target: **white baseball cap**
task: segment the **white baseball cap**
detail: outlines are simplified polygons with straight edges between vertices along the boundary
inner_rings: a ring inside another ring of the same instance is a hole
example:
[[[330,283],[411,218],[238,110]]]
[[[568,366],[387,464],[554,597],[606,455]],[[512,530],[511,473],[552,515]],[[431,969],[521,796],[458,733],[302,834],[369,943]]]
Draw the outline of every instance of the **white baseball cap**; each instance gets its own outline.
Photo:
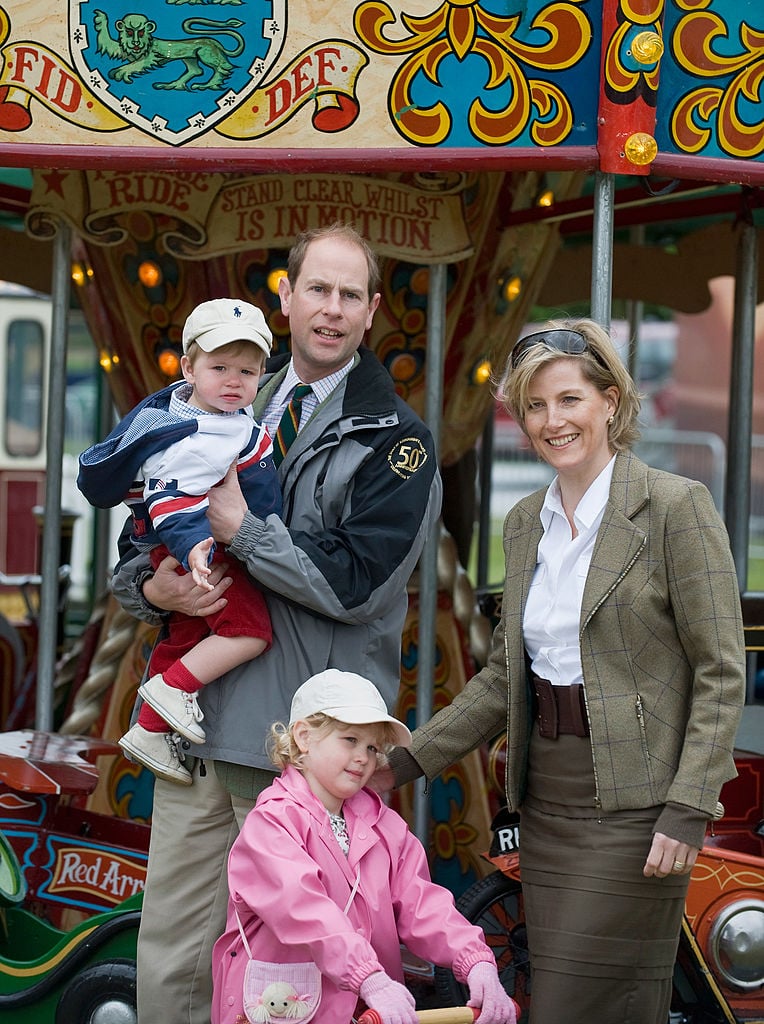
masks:
[[[384,700],[375,686],[367,679],[355,673],[333,669],[328,669],[311,677],[297,689],[292,700],[290,715],[290,726],[299,720],[304,720],[313,714],[322,713],[346,724],[363,724],[390,723],[397,746],[410,746],[412,738],[409,729],[400,721],[388,714]]]
[[[203,351],[210,353],[227,344],[237,341],[251,341],[260,347],[266,355],[270,355],[272,343],[272,335],[261,310],[253,305],[244,301],[228,298],[220,298],[206,301],[200,304],[191,312],[184,325],[182,339],[184,353],[187,353],[190,344],[195,341]]]

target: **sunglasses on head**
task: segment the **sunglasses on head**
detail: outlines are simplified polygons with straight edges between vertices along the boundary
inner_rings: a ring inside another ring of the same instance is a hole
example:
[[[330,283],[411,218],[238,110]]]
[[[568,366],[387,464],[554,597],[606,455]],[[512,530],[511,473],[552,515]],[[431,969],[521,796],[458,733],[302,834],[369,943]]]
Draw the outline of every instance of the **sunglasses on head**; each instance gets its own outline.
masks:
[[[549,349],[568,355],[579,355],[589,352],[592,356],[604,369],[608,369],[607,365],[602,358],[590,345],[584,335],[576,331],[565,329],[554,329],[530,334],[517,341],[512,350],[510,359],[511,369],[515,370],[530,349],[538,345],[543,345]]]

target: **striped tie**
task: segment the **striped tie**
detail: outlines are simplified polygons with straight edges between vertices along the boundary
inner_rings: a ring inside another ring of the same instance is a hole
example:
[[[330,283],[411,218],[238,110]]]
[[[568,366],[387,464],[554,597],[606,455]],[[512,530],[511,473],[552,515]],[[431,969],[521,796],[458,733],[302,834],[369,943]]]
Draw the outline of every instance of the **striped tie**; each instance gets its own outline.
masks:
[[[294,390],[292,398],[282,414],[274,441],[273,457],[276,467],[280,464],[297,435],[300,421],[302,403],[305,397],[313,391],[310,385],[300,384]]]

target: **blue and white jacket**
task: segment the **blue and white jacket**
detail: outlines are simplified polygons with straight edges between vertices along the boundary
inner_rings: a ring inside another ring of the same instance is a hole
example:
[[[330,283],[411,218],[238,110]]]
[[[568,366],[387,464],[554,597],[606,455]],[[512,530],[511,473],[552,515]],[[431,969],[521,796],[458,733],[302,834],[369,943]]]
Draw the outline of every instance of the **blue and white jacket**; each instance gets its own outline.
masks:
[[[240,483],[250,511],[264,518],[281,512],[281,494],[272,455],[272,442],[266,429],[255,421],[249,409],[235,414],[207,414],[184,401],[190,386],[184,380],[151,395],[130,412],[103,441],[88,448],[79,458],[78,487],[91,504],[104,508],[126,502],[132,514],[132,543],[145,550],[163,543],[187,570],[189,551],[212,534],[207,516],[209,489],[221,480],[235,460]]]

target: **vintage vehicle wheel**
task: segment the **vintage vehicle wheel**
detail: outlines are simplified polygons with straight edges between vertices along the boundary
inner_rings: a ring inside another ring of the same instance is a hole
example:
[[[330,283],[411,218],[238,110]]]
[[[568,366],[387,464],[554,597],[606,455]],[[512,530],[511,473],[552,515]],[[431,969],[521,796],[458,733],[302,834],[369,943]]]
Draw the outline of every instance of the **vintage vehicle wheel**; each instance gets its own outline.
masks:
[[[136,962],[128,959],[115,959],[93,965],[77,974],[63,992],[56,1011],[55,1024],[137,1024],[136,989]]]
[[[482,928],[495,957],[500,979],[506,991],[518,1004],[522,1012],[521,1020],[525,1020],[530,1003],[530,974],[521,883],[497,871],[469,887],[457,901],[457,908],[472,923]],[[458,982],[450,970],[438,967],[434,970],[436,992],[445,1005],[464,1005],[470,996],[467,987]]]

